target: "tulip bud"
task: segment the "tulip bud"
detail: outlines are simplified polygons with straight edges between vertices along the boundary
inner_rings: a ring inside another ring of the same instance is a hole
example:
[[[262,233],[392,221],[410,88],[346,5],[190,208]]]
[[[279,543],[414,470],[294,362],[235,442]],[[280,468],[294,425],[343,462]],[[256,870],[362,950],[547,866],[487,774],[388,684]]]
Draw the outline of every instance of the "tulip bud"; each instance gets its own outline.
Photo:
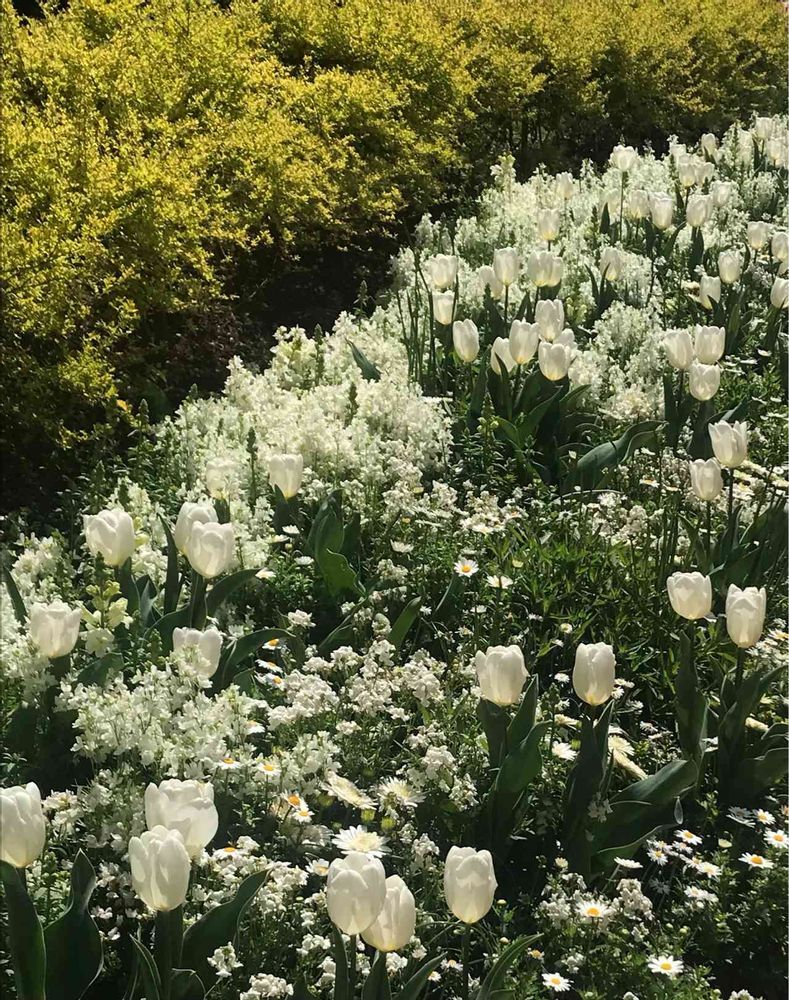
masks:
[[[789,259],[789,234],[785,231],[776,231],[773,235],[771,241],[771,252],[774,259],[782,263],[786,263]]]
[[[190,859],[180,832],[159,825],[137,837],[132,837],[129,843],[129,856],[133,889],[150,909],[159,912],[177,910],[185,901],[190,877]]]
[[[717,150],[718,144],[717,137],[712,133],[704,133],[701,138],[700,145],[703,152],[713,158]]]
[[[185,502],[181,507],[176,522],[173,534],[173,539],[178,550],[184,554],[194,523],[216,523],[218,519],[216,511],[213,505],[209,503],[199,503]]]
[[[726,601],[726,624],[728,633],[732,641],[740,648],[750,648],[758,642],[763,630],[766,613],[766,589],[753,587],[740,588],[733,584],[729,586]]]
[[[629,194],[626,206],[626,213],[628,217],[634,220],[640,220],[649,216],[650,212],[649,197],[646,191],[642,189],[633,189]]]
[[[559,233],[561,222],[561,216],[558,209],[545,209],[538,212],[537,223],[537,231],[539,238],[547,242],[553,242],[557,237]]]
[[[773,307],[777,309],[785,309],[789,303],[789,279],[781,277],[776,277],[771,288],[770,297],[770,302]]]
[[[279,488],[285,499],[291,499],[298,493],[302,482],[304,462],[302,454],[279,454],[270,456],[268,465],[270,486]]]
[[[72,608],[64,602],[58,600],[48,604],[39,603],[33,604],[30,611],[29,626],[30,637],[43,655],[51,659],[55,659],[69,655],[77,643],[81,619],[81,610]]]
[[[674,201],[668,194],[654,193],[649,196],[651,219],[654,226],[659,230],[663,231],[669,228],[672,222],[674,209]]]
[[[613,219],[619,215],[621,197],[622,197],[621,185],[614,188],[600,192],[598,199],[598,207],[601,217],[605,209],[608,211],[609,219]]]
[[[187,545],[186,556],[193,569],[207,580],[220,575],[230,567],[234,559],[235,537],[232,524],[206,523],[194,523]]]
[[[516,364],[521,365],[525,364],[532,359],[537,350],[539,339],[539,329],[536,323],[532,324],[525,321],[514,320],[511,325],[509,337],[509,347],[511,355]]]
[[[708,310],[712,310],[715,304],[720,301],[721,293],[721,281],[719,277],[713,277],[705,275],[701,277],[699,285],[699,300],[703,308]]]
[[[464,363],[471,364],[478,356],[480,343],[478,329],[471,319],[460,321],[455,321],[453,325],[453,345],[458,356]]]
[[[763,141],[767,139],[772,135],[774,127],[774,120],[770,117],[757,117],[754,122],[753,133],[758,139]]]
[[[457,277],[458,265],[458,257],[454,255],[438,254],[427,262],[426,266],[433,285],[439,291],[443,291],[454,286]]]
[[[500,363],[502,363],[509,374],[516,366],[515,360],[510,352],[509,341],[503,337],[499,337],[494,340],[491,351],[490,362],[490,367],[497,375],[501,375],[501,370]]]
[[[695,174],[696,172],[696,184],[701,186],[712,178],[716,169],[713,164],[709,162],[702,162],[696,161]]]
[[[554,287],[561,282],[563,275],[563,259],[547,251],[537,251],[530,255],[527,265],[527,276],[534,282],[537,287]]]
[[[693,344],[689,332],[685,330],[674,330],[666,336],[663,342],[663,346],[670,364],[674,368],[681,371],[685,371],[689,369],[693,361]]]
[[[675,166],[679,158],[687,153],[687,146],[683,143],[676,142],[669,145],[669,154],[675,163]]]
[[[372,924],[362,932],[362,937],[365,942],[379,951],[386,953],[401,950],[408,944],[414,934],[416,918],[416,910],[414,897],[402,879],[397,874],[387,878],[385,882],[386,892],[383,908]]]
[[[635,149],[631,146],[616,145],[610,156],[610,162],[613,167],[623,173],[628,173],[633,167],[638,159],[638,155]]]
[[[737,145],[737,161],[744,166],[751,166],[754,158],[754,140],[750,130],[740,129],[736,133]]]
[[[601,705],[611,697],[614,690],[616,661],[612,646],[605,643],[582,643],[577,647],[572,678],[573,687],[578,697],[587,704],[594,706]]]
[[[773,166],[778,167],[786,168],[789,158],[789,149],[787,146],[787,141],[785,137],[775,137],[768,139],[765,145],[765,152],[768,160]]]
[[[686,154],[678,157],[676,165],[679,182],[683,188],[688,188],[692,186],[696,183],[696,163],[695,158]]]
[[[600,269],[601,277],[611,282],[617,281],[621,275],[623,267],[623,257],[619,250],[614,247],[608,246],[603,249],[600,260]]]
[[[730,468],[737,468],[743,464],[747,456],[747,443],[748,429],[747,422],[735,422],[733,425],[724,420],[709,425],[710,439],[715,456],[723,467]]]
[[[710,216],[711,210],[710,195],[696,194],[690,196],[687,203],[686,212],[686,222],[693,228],[700,228],[706,223]]]
[[[433,292],[432,298],[434,318],[440,324],[447,326],[452,324],[454,312],[454,293],[450,291],[444,292]]]
[[[729,285],[735,284],[740,279],[742,268],[742,260],[740,254],[735,251],[724,251],[719,254],[718,261],[719,276],[722,283]]]
[[[762,248],[766,245],[768,238],[768,228],[766,223],[758,221],[752,221],[747,224],[747,243],[752,250],[758,250]]]
[[[385,871],[380,861],[358,852],[350,852],[345,857],[333,860],[329,868],[326,885],[326,898],[329,917],[339,930],[348,935],[357,935],[371,926],[383,909],[387,895]]]
[[[519,256],[516,250],[510,247],[494,250],[493,268],[495,275],[505,288],[513,284],[517,281],[520,265],[520,261]]]
[[[541,341],[538,348],[538,362],[540,370],[545,377],[551,381],[558,381],[566,376],[574,358],[574,348],[567,343],[559,341],[552,343],[545,341]]]
[[[710,614],[712,603],[712,588],[710,578],[698,572],[676,572],[667,579],[667,588],[670,602],[675,613],[688,620],[695,620],[703,618]]]
[[[697,459],[689,462],[689,467],[692,490],[699,499],[706,502],[711,502],[719,496],[723,489],[723,483],[720,465],[716,458],[705,459]]]
[[[497,277],[493,268],[489,265],[483,265],[478,269],[477,273],[482,285],[483,289],[486,287],[490,288],[490,293],[493,299],[500,300],[504,291],[504,287]]]
[[[706,365],[715,364],[723,355],[725,348],[725,331],[722,327],[712,326],[697,326],[695,331],[694,344],[695,355],[699,361]]]
[[[478,651],[475,656],[475,668],[483,699],[502,707],[516,704],[520,699],[524,683],[528,675],[524,663],[523,653],[517,645],[499,646],[488,647],[486,652]]]
[[[710,187],[710,195],[715,208],[721,208],[726,206],[731,198],[733,191],[733,186],[731,182],[721,181],[719,180],[712,183]]]
[[[133,521],[128,513],[122,510],[111,510],[105,509],[94,515],[84,515],[83,520],[87,546],[93,557],[101,555],[107,565],[115,567],[122,565],[134,552],[136,544]]]
[[[212,677],[218,668],[222,645],[222,634],[213,627],[203,631],[191,628],[178,628],[173,629],[173,649],[177,651],[183,648],[194,647],[198,649],[203,668],[199,670],[200,675],[207,679]]]
[[[535,322],[542,340],[553,342],[560,336],[564,329],[565,317],[564,307],[561,300],[541,300],[537,302],[535,310]]]
[[[570,201],[575,194],[573,176],[568,172],[564,172],[557,175],[555,181],[557,194],[565,201]]]
[[[447,903],[451,911],[458,919],[467,924],[476,923],[485,916],[492,906],[497,885],[492,856],[488,850],[477,851],[473,848],[453,846],[447,854],[444,873],[444,890]]]
[[[711,399],[717,392],[720,386],[721,373],[719,368],[716,364],[709,365],[694,361],[691,366],[688,373],[688,386],[690,394],[699,401],[705,401]]]
[[[46,826],[38,786],[31,782],[24,787],[18,786],[0,789],[0,860],[16,868],[25,868],[32,864],[43,852],[46,834]]]
[[[218,827],[218,814],[214,804],[214,790],[211,784],[194,780],[165,779],[158,786],[150,782],[145,791],[144,800],[146,823],[149,830],[161,827],[178,832],[181,836],[188,855],[191,859],[198,856],[215,835]]]
[[[227,456],[214,456],[206,462],[204,477],[207,490],[212,497],[221,498],[226,497],[235,484],[237,475],[237,465],[234,459]]]

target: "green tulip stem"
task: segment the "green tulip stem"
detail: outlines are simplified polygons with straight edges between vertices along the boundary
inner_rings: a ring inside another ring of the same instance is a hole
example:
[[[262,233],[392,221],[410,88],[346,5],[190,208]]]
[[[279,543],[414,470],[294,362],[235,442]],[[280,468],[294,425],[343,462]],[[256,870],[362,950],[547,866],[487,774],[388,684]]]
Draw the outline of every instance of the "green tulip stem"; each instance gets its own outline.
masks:
[[[206,579],[195,571],[192,574],[189,610],[189,625],[193,628],[202,628],[204,624],[204,616],[201,612],[201,605],[204,599],[206,588]]]
[[[355,994],[357,963],[357,935],[350,935],[349,946],[348,975],[348,994],[351,999]]]
[[[469,1000],[469,981],[470,977],[469,973],[470,953],[471,924],[466,924],[464,928],[462,943],[462,965],[463,969],[462,990],[462,1000]]]
[[[737,654],[735,681],[736,689],[739,689],[743,678],[745,655],[745,649],[738,647]]]
[[[161,1000],[171,1000],[172,974],[175,963],[179,960],[181,947],[183,923],[183,908],[179,907],[174,910],[157,912],[155,920],[154,949],[154,957],[161,983]]]
[[[712,551],[711,528],[711,506],[710,502],[706,502],[705,507],[705,522],[708,554],[710,561],[710,567],[712,564]]]
[[[505,333],[508,322],[508,308],[509,288],[508,284],[505,288],[504,311],[504,317]]]
[[[730,469],[728,488],[728,518],[731,519],[733,511],[734,499],[734,469]]]

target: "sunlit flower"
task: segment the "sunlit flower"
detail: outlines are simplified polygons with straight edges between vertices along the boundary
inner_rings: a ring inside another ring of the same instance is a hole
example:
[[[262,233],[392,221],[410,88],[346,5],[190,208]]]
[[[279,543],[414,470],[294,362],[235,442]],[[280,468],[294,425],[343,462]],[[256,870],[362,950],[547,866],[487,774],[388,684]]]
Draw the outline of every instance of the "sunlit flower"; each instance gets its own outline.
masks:
[[[648,958],[648,967],[651,972],[664,975],[672,979],[682,973],[684,966],[681,960],[675,959],[671,956],[658,956]]]
[[[551,988],[554,992],[566,992],[572,987],[572,981],[557,973],[542,973],[543,984],[547,987]]]
[[[758,854],[754,853],[745,853],[738,859],[750,867],[767,869],[774,867],[773,862]]]
[[[350,780],[335,773],[330,773],[327,777],[325,784],[326,790],[334,797],[359,809],[369,809],[374,807],[375,803],[372,797],[362,791]]]
[[[477,563],[472,560],[465,560],[461,559],[456,562],[454,566],[454,572],[460,576],[470,577],[477,573],[479,568]]]
[[[333,838],[332,843],[343,853],[347,854],[353,852],[379,858],[388,853],[385,838],[373,831],[369,831],[363,826],[353,826],[341,831]]]

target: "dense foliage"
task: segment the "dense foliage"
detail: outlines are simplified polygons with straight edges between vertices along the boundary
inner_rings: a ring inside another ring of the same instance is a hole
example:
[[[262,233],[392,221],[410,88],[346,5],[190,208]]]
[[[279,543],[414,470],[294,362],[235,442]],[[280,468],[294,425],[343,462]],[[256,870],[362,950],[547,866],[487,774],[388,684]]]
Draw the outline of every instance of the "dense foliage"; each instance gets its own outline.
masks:
[[[521,3],[514,0],[437,4],[416,0],[353,0],[339,5],[327,0],[240,0],[227,7],[204,0],[75,0],[69,4],[45,3],[43,19],[22,21],[4,0],[3,315],[2,443],[17,471],[51,470],[77,449],[85,462],[96,457],[84,444],[105,442],[133,422],[132,411],[142,397],[164,406],[162,391],[181,399],[194,380],[208,385],[234,352],[255,356],[262,333],[256,319],[268,283],[306,254],[327,246],[367,248],[371,234],[390,227],[404,213],[478,189],[481,170],[502,150],[511,149],[521,173],[543,159],[603,154],[617,139],[660,142],[727,126],[741,109],[768,110],[783,106],[784,21],[781,4],[741,0],[723,6],[695,0],[620,2]]]
[[[501,158],[474,214],[451,225],[425,217],[394,263],[390,288],[371,316],[341,314],[330,335],[280,328],[268,367],[259,373],[235,358],[221,396],[188,399],[171,419],[141,428],[129,462],[90,469],[84,496],[66,498],[63,531],[21,535],[6,562],[2,608],[3,764],[0,859],[10,950],[19,997],[256,1000],[267,997],[385,1000],[577,997],[586,1000],[777,1000],[786,992],[787,750],[786,685],[786,500],[787,121],[764,117],[690,147],[675,142],[665,158],[617,145],[607,167],[517,181],[511,156]]]

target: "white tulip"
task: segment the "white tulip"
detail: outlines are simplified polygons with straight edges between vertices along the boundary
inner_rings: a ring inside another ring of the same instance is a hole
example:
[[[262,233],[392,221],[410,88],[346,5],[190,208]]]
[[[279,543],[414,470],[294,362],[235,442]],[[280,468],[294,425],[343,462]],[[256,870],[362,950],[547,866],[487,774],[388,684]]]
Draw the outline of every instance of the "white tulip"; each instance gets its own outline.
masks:
[[[434,287],[439,291],[443,291],[454,286],[457,277],[458,267],[458,259],[456,255],[438,254],[426,262],[427,269]]]
[[[71,653],[77,643],[82,615],[80,609],[72,609],[67,603],[57,600],[48,604],[40,603],[33,604],[30,610],[29,627],[30,637],[43,655],[51,659],[63,657]]]
[[[553,342],[541,341],[538,348],[538,362],[540,370],[545,377],[551,381],[558,381],[567,375],[575,355],[574,347],[562,341]]]
[[[758,139],[763,141],[767,139],[772,135],[774,128],[774,120],[770,117],[756,117],[753,128],[753,133]]]
[[[536,323],[531,323],[524,321],[514,320],[511,325],[509,337],[509,347],[511,355],[516,364],[523,365],[530,361],[536,353],[539,341],[539,329]]]
[[[87,547],[94,557],[101,555],[105,563],[109,566],[117,567],[123,565],[132,555],[136,546],[134,527],[131,516],[125,511],[117,509],[105,509],[94,515],[87,515],[83,517]]]
[[[721,281],[719,277],[713,277],[706,275],[701,277],[699,284],[699,300],[703,308],[708,310],[712,310],[715,304],[720,301],[721,295]]]
[[[447,854],[444,873],[444,887],[445,897],[450,910],[458,919],[467,924],[476,923],[486,915],[492,906],[497,885],[492,856],[488,850],[477,851],[473,848],[453,846]]]
[[[726,601],[726,624],[728,633],[732,641],[740,648],[750,648],[758,642],[763,630],[766,613],[766,605],[767,597],[765,588],[748,587],[741,589],[732,583],[728,590]]]
[[[771,288],[770,297],[770,302],[773,307],[777,309],[785,309],[789,303],[789,279],[781,277],[776,277]]]
[[[616,145],[610,156],[610,162],[613,167],[623,173],[628,173],[636,163],[638,159],[638,155],[635,149],[631,146]]]
[[[690,155],[686,154],[678,157],[676,163],[678,178],[680,183],[683,188],[689,188],[695,184],[697,176],[696,172],[697,166],[695,158]]]
[[[721,208],[726,206],[730,200],[734,190],[733,183],[719,180],[713,182],[710,187],[710,194],[715,208]]]
[[[483,291],[488,286],[492,298],[499,301],[502,297],[504,292],[504,287],[497,277],[493,268],[489,265],[482,265],[477,272]]]
[[[680,157],[687,154],[687,146],[683,143],[675,142],[670,144],[669,149],[669,154],[676,165],[676,162]]]
[[[235,551],[235,536],[232,524],[206,523],[195,523],[190,534],[185,555],[193,569],[207,580],[220,575],[228,569],[233,562]]]
[[[210,783],[191,780],[166,779],[158,785],[151,783],[147,786],[144,796],[146,824],[150,831],[158,826],[177,831],[181,834],[189,858],[196,858],[213,838],[218,828],[218,815],[214,802],[214,789]]]
[[[723,483],[720,464],[714,457],[709,459],[697,459],[689,462],[689,467],[692,490],[699,499],[706,502],[710,502],[716,499],[721,493],[723,489]]]
[[[634,220],[640,220],[648,217],[650,213],[649,197],[646,191],[642,189],[634,189],[629,193],[626,205],[626,213],[628,217]]]
[[[700,186],[709,181],[714,176],[715,168],[711,162],[697,161],[696,164],[696,183]]]
[[[734,284],[740,280],[742,269],[742,259],[738,251],[722,251],[718,257],[718,268],[721,281],[725,284],[730,285]]]
[[[177,628],[173,630],[172,638],[174,651],[190,647],[196,647],[200,655],[201,664],[200,675],[208,679],[212,677],[218,668],[222,646],[222,635],[217,629],[212,627],[203,631],[191,628]]]
[[[744,166],[750,166],[754,158],[754,139],[752,134],[749,130],[743,129],[739,129],[736,136],[737,140],[737,161]]]
[[[477,358],[480,346],[479,332],[474,322],[470,318],[462,321],[455,321],[453,325],[453,343],[456,353],[463,362],[470,364]]]
[[[572,678],[573,687],[578,697],[587,704],[595,706],[605,703],[612,695],[614,690],[616,662],[613,647],[608,643],[582,643],[577,647]]]
[[[760,221],[752,221],[747,224],[747,242],[749,247],[753,250],[758,250],[764,247],[767,243],[769,234],[767,224]]]
[[[624,261],[621,252],[615,247],[608,246],[603,249],[600,259],[600,269],[601,277],[611,282],[617,281],[620,277],[622,272]]]
[[[357,935],[369,928],[380,914],[384,906],[387,892],[385,871],[380,861],[358,852],[350,852],[347,856],[334,860],[329,867],[326,885],[326,900],[330,920],[346,935]]]
[[[0,860],[16,868],[25,868],[32,864],[42,854],[46,836],[46,825],[41,802],[40,792],[37,785],[31,782],[24,786],[16,786],[0,789]]]
[[[699,401],[705,401],[711,399],[717,392],[720,386],[721,372],[719,367],[714,364],[709,365],[694,360],[688,372],[688,386],[690,394]]]
[[[235,485],[238,471],[236,461],[228,456],[214,456],[207,461],[205,466],[204,479],[207,490],[212,497],[223,498],[229,494]]]
[[[695,328],[694,349],[697,360],[705,364],[715,364],[723,355],[725,348],[725,329],[717,326],[704,326],[700,325]]]
[[[499,376],[501,373],[501,363],[509,374],[516,366],[516,362],[511,353],[508,339],[500,337],[495,339],[491,349],[490,364],[491,369]]]
[[[362,937],[365,942],[379,951],[385,953],[402,950],[409,942],[415,932],[416,910],[414,896],[401,878],[397,874],[387,878],[385,882],[386,892],[383,908],[374,921],[362,933]]]
[[[682,617],[688,620],[695,620],[703,618],[710,614],[712,605],[712,588],[710,578],[698,572],[676,572],[667,579],[667,587],[669,599],[673,610]]]
[[[510,286],[517,281],[520,265],[520,259],[516,250],[510,247],[494,250],[493,266],[494,272],[499,281],[503,284],[505,288]]]
[[[674,208],[674,201],[669,195],[660,193],[652,193],[649,197],[651,221],[656,228],[662,231],[668,229],[672,223]]]
[[[188,540],[191,534],[192,528],[195,523],[216,523],[218,519],[215,507],[209,503],[195,503],[186,501],[182,506],[177,518],[173,534],[173,538],[177,548],[181,553],[185,553]]]
[[[525,667],[523,655],[519,647],[515,645],[505,646],[489,646],[486,652],[478,651],[475,656],[474,664],[479,685],[484,699],[502,707],[516,704],[520,699],[524,683],[528,675]]]
[[[190,860],[181,833],[176,830],[169,830],[162,826],[157,826],[138,837],[132,837],[129,843],[129,856],[133,889],[150,909],[158,912],[175,910],[185,902],[190,877]]]
[[[537,302],[535,310],[535,323],[539,330],[540,338],[553,343],[564,330],[565,314],[563,303],[560,299],[550,300],[545,299]]]
[[[690,334],[687,330],[674,330],[664,338],[663,345],[669,362],[674,369],[681,371],[688,371],[693,361],[693,344]]]
[[[558,209],[543,209],[538,213],[537,220],[537,233],[539,238],[547,242],[553,242],[557,237],[559,233],[561,222],[561,215]]]
[[[700,146],[703,152],[709,156],[714,158],[718,145],[718,140],[714,133],[706,133],[702,135],[700,142]]]
[[[711,216],[712,208],[712,203],[709,195],[701,194],[694,194],[689,197],[686,208],[686,222],[693,228],[699,228],[704,226]]]
[[[722,420],[715,424],[709,424],[709,433],[714,454],[722,466],[728,468],[737,468],[743,464],[747,456],[748,427],[746,422],[739,421],[732,424]]]
[[[599,194],[598,201],[598,207],[601,217],[606,208],[610,219],[618,218],[622,193],[620,184],[618,187],[603,191]]]
[[[789,158],[789,145],[785,137],[773,137],[768,140],[765,145],[765,151],[768,159],[773,166],[786,168]]]
[[[291,499],[300,491],[303,475],[304,462],[302,454],[276,454],[269,457],[268,469],[270,486],[279,488],[285,499]]]
[[[572,175],[568,172],[563,172],[556,176],[555,181],[557,194],[565,201],[571,200],[575,192],[574,181]]]
[[[432,297],[434,319],[440,324],[447,326],[452,324],[454,312],[454,302],[455,298],[454,293],[450,291],[444,292],[433,292]]]
[[[774,259],[782,263],[789,261],[789,233],[784,230],[774,232],[771,241],[771,252]]]
[[[527,275],[537,287],[554,287],[562,281],[564,264],[562,258],[547,251],[536,251],[530,255],[527,264]]]

